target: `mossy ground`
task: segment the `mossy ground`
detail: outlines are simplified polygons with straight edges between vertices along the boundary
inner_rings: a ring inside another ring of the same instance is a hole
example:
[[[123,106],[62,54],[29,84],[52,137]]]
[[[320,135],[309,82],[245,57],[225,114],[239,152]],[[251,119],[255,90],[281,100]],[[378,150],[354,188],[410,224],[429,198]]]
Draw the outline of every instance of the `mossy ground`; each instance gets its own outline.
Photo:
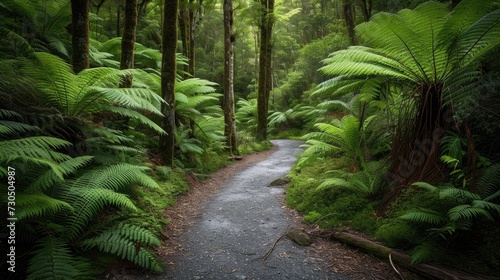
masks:
[[[438,195],[425,190],[408,188],[404,190],[397,200],[391,204],[383,217],[378,217],[376,213],[379,202],[365,198],[361,193],[339,188],[330,188],[326,190],[317,190],[318,185],[332,174],[332,170],[347,170],[345,161],[342,157],[318,159],[299,168],[294,168],[289,175],[291,182],[287,189],[287,195],[286,200],[289,205],[305,215],[303,221],[309,223],[315,223],[324,228],[349,228],[373,236],[390,247],[413,252],[417,249],[426,249],[432,254],[422,257],[430,261],[436,261],[460,269],[466,269],[473,272],[485,275],[500,275],[500,225],[486,221],[475,222],[473,230],[460,232],[452,237],[444,236],[434,245],[429,245],[428,239],[429,229],[397,218],[408,210],[418,208],[450,209],[451,202],[440,199]]]

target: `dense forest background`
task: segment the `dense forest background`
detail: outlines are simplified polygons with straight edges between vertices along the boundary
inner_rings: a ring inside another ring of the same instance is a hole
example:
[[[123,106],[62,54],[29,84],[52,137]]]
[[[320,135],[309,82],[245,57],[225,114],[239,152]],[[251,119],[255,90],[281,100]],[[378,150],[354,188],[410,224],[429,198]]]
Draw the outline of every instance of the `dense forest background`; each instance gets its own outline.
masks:
[[[500,8],[497,0],[430,1],[410,0],[275,0],[245,1],[186,0],[172,1],[148,0],[5,0],[0,3],[0,69],[0,164],[2,213],[15,220],[16,273],[9,274],[12,279],[95,278],[120,261],[157,272],[164,268],[153,252],[169,219],[162,215],[165,208],[175,203],[175,196],[188,191],[190,180],[202,179],[240,155],[269,148],[271,138],[292,138],[304,140],[304,152],[290,175],[286,202],[304,214],[304,220],[325,227],[347,228],[367,234],[392,247],[408,251],[415,263],[434,261],[480,274],[500,276],[500,147]],[[10,250],[10,228],[2,227],[2,253]],[[10,259],[3,254],[3,264]]]

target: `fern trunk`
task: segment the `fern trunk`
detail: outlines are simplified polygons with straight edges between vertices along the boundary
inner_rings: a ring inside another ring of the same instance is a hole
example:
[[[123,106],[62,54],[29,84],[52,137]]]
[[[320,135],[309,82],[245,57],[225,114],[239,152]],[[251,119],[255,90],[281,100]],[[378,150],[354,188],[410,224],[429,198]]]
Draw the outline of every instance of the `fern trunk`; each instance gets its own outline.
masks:
[[[71,0],[72,20],[72,63],[74,72],[78,73],[83,70],[89,68],[89,0]]]
[[[440,145],[446,130],[452,129],[455,124],[451,113],[451,109],[443,104],[442,97],[442,84],[432,84],[430,85],[422,86],[420,94],[416,100],[416,103],[409,106],[415,106],[416,112],[416,117],[412,118],[413,114],[405,114],[409,117],[403,117],[403,121],[398,126],[398,131],[394,138],[391,151],[392,163],[389,169],[388,174],[392,182],[392,191],[387,194],[385,201],[382,205],[382,210],[397,197],[403,188],[409,186],[415,182],[420,181],[426,182],[432,184],[436,184],[441,180],[444,175],[444,167],[440,159]]]
[[[224,56],[224,100],[223,104],[225,125],[224,134],[226,138],[226,144],[228,152],[232,154],[238,154],[236,139],[236,128],[235,115],[234,94],[234,42],[235,38],[232,30],[233,26],[233,13],[232,0],[224,0],[224,47],[225,51]]]
[[[162,98],[167,102],[162,104],[161,111],[163,115],[161,122],[161,126],[167,134],[162,136],[161,134],[159,144],[160,154],[166,166],[174,166],[175,125],[175,92],[176,70],[177,33],[177,24],[178,0],[167,0],[164,10],[163,30],[162,39],[162,58],[161,81],[161,88]]]

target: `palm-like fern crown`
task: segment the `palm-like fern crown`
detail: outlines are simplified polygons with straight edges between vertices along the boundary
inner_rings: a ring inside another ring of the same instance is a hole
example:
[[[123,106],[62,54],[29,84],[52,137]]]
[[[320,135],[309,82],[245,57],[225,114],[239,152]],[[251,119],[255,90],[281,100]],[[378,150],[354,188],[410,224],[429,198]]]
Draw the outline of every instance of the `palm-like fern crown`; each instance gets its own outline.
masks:
[[[118,83],[123,76],[134,72],[134,70],[121,70],[105,67],[86,69],[77,74],[73,73],[71,66],[61,59],[48,53],[36,53],[36,59],[27,63],[23,69],[23,73],[37,85],[37,97],[47,105],[57,109],[65,116],[82,116],[89,113],[108,111],[121,115],[133,118],[161,133],[165,133],[160,127],[139,112],[138,110],[150,112],[156,115],[161,115],[160,105],[163,101],[161,97],[143,83],[138,83],[144,87],[124,88],[117,88]]]
[[[327,65],[319,69],[324,73],[336,77],[321,84],[318,92],[331,92],[341,95],[351,92],[365,84],[366,79],[381,78],[385,81],[389,80],[391,84],[397,84],[402,82],[417,85],[439,85],[451,92],[455,89],[474,80],[475,76],[473,69],[478,60],[500,43],[500,9],[488,13],[493,7],[493,1],[485,0],[463,0],[450,14],[447,9],[447,5],[431,1],[421,5],[414,10],[405,9],[396,14],[382,13],[377,14],[368,22],[359,25],[356,29],[361,41],[371,47],[361,46],[353,46],[347,49],[333,53],[330,57],[324,60]]]

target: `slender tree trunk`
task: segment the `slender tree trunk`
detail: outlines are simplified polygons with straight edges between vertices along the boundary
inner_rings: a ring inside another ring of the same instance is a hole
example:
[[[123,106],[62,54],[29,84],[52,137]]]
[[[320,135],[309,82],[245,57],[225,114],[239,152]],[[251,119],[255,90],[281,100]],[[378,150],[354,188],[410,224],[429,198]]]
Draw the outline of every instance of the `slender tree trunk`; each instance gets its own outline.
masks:
[[[182,42],[183,49],[183,53],[188,59],[188,64],[183,69],[193,77],[195,76],[195,32],[198,25],[201,20],[202,9],[201,9],[203,1],[201,0],[196,1],[194,0],[184,0],[180,2],[180,17],[179,15],[180,34]]]
[[[189,19],[188,4],[188,0],[183,0],[178,4],[180,5],[179,12],[179,24],[180,36],[182,44],[182,52],[185,57],[189,59],[190,46],[189,33],[190,28],[189,27],[190,20]],[[189,66],[190,62],[188,59],[188,64],[184,66],[184,71],[189,74]]]
[[[126,0],[125,13],[125,17],[124,30],[121,43],[121,50],[120,69],[134,69],[134,51],[136,35],[137,20],[138,16],[137,9],[137,0]],[[132,75],[127,75],[120,83],[120,87],[128,88],[132,87]]]
[[[351,45],[356,45],[357,43],[354,27],[355,27],[354,18],[354,5],[349,1],[344,0],[343,5],[343,15],[345,20],[346,26],[348,33],[350,39]]]
[[[161,81],[161,91],[162,97],[168,104],[162,104],[161,112],[164,116],[161,122],[161,127],[166,131],[167,135],[161,135],[160,138],[159,145],[160,153],[165,164],[172,167],[174,164],[175,127],[175,91],[176,69],[177,34],[178,8],[179,4],[178,0],[165,0],[162,40],[162,58]]]
[[[121,8],[122,10],[121,4],[118,4],[117,6],[117,10],[116,27],[116,37],[120,37],[121,35],[120,31],[121,29],[120,25],[121,21]]]
[[[71,0],[72,20],[72,63],[74,72],[78,73],[84,69],[89,68],[89,0]]]
[[[261,141],[267,139],[267,130],[268,108],[269,95],[272,85],[271,65],[272,49],[272,36],[273,18],[274,0],[261,0],[261,4],[263,9],[260,26],[260,31],[261,39],[260,37],[259,74],[257,116],[257,131],[256,140]]]
[[[365,21],[369,21],[371,17],[372,9],[372,0],[362,0],[361,3],[361,8],[364,18]]]
[[[233,26],[233,13],[232,0],[224,0],[223,8],[224,14],[224,80],[223,84],[224,88],[224,103],[223,101],[225,128],[224,132],[226,139],[226,144],[228,152],[232,154],[238,154],[236,139],[235,106],[234,108],[234,42],[235,38],[232,30]]]

